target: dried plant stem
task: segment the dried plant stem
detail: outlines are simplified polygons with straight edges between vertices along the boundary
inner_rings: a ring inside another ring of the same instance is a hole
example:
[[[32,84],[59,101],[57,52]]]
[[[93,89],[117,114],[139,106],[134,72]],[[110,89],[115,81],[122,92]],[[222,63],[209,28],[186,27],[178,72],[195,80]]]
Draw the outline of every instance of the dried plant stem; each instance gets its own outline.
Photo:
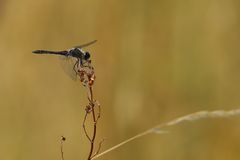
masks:
[[[85,128],[85,125],[83,125],[84,127],[84,131],[91,144],[90,146],[90,150],[88,156],[88,160],[90,160],[95,156],[97,155],[95,154],[93,156],[94,144],[97,132],[97,120],[99,119],[100,115],[100,107],[99,109],[99,113],[97,117],[96,118],[95,109],[95,103],[93,97],[93,95],[92,86],[87,87],[89,88],[89,95],[88,95],[90,110],[91,115],[92,113],[93,127],[93,131],[91,139],[87,132]],[[100,142],[99,146],[100,146],[97,152],[96,153],[99,152],[101,145],[102,142]],[[86,117],[85,115],[84,122],[85,124]],[[86,116],[88,113],[89,112],[86,112]]]
[[[96,124],[95,118],[96,120],[95,115],[94,108],[92,111],[93,122],[94,124],[93,129],[93,133],[91,141],[91,146],[88,158],[88,160],[90,160],[93,152],[95,138],[96,136],[96,127],[97,129]]]
[[[63,142],[61,140],[61,160],[65,160],[64,159],[63,146]]]
[[[83,126],[82,124],[84,131],[84,132],[89,141],[91,142],[91,139],[88,134],[86,128],[85,123],[87,118],[88,112],[86,110],[83,122]]]
[[[99,143],[99,145],[97,151],[92,155],[92,159],[97,155],[99,154],[102,144],[103,143],[105,139],[102,139]]]
[[[60,147],[61,153],[61,160],[64,160],[64,155],[63,148],[63,144],[66,139],[65,137],[61,136],[61,149]]]
[[[181,117],[175,119],[166,123],[161,124],[147,130],[128,139],[108,149],[92,158],[93,159],[99,158],[100,157],[111,151],[112,151],[129,142],[146,135],[151,133],[162,134],[167,133],[167,132],[162,130],[162,128],[179,124],[186,121],[194,121],[207,118],[222,118],[231,117],[236,115],[240,115],[240,109],[236,109],[234,110],[226,111],[222,110],[210,111],[202,111],[194,113]]]
[[[85,114],[82,126],[85,134],[90,143],[90,148],[87,160],[91,160],[92,158],[98,154],[102,144],[102,140],[99,144],[99,146],[96,152],[93,155],[93,152],[95,148],[95,142],[97,131],[97,121],[99,120],[101,111],[99,103],[94,99],[93,94],[93,85],[96,77],[94,73],[94,69],[91,65],[91,61],[89,60],[90,61],[86,61],[84,65],[80,63],[77,67],[76,72],[77,72],[81,82],[82,82],[83,86],[87,89],[87,92],[89,104],[87,105],[86,106],[85,110]],[[92,122],[93,124],[92,128],[92,132],[88,133],[87,129],[85,124],[87,119],[90,114],[91,114]],[[95,108],[96,104],[98,108],[98,113],[96,113]]]

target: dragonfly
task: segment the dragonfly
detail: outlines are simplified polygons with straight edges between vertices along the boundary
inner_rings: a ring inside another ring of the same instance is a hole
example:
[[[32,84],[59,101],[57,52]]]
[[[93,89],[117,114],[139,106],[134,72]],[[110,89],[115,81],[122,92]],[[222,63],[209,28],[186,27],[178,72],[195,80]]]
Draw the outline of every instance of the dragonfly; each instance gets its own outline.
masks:
[[[77,68],[80,64],[81,67],[84,67],[85,64],[91,62],[90,57],[90,53],[86,51],[82,50],[82,48],[86,47],[93,44],[97,42],[97,40],[94,40],[87,43],[80,45],[74,47],[70,49],[61,51],[40,50],[36,50],[32,51],[32,53],[37,54],[49,54],[60,55],[61,60],[64,61],[65,61],[63,65],[62,65],[65,72],[74,80],[76,80],[77,76],[76,66]],[[65,62],[69,63],[67,65]]]

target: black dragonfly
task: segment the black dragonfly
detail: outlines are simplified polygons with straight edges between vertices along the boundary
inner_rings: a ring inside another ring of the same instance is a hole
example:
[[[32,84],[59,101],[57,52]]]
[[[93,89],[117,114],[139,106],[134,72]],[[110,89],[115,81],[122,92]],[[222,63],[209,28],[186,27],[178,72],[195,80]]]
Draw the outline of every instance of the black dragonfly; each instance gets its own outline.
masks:
[[[36,50],[32,51],[32,53],[39,54],[51,54],[60,55],[62,60],[63,60],[71,64],[66,65],[66,64],[67,63],[63,64],[63,68],[66,73],[74,80],[76,80],[77,74],[76,67],[80,66],[83,67],[85,63],[90,62],[90,53],[88,52],[83,51],[82,48],[83,48],[90,45],[98,41],[96,40],[90,42],[77,46],[76,46],[70,49],[62,51],[58,51],[40,50]]]

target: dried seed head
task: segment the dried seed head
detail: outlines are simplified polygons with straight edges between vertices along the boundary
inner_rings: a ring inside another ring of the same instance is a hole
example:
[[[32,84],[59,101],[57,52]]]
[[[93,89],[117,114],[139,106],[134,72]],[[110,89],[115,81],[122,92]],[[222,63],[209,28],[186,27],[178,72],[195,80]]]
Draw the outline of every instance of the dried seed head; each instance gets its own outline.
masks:
[[[86,64],[77,66],[77,73],[79,77],[81,82],[82,82],[83,86],[92,86],[94,83],[95,78],[94,69],[91,65],[91,61],[87,61]]]
[[[61,136],[61,140],[64,141],[67,139],[63,136]]]
[[[86,112],[89,113],[92,111],[92,107],[89,105],[87,105],[85,109]]]

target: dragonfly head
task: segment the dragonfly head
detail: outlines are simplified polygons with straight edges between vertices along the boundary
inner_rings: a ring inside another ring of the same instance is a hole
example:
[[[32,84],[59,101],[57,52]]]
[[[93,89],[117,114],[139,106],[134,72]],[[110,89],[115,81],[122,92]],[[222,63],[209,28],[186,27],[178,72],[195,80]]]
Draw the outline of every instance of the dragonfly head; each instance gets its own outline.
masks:
[[[89,52],[85,52],[84,59],[87,60],[90,58],[90,53]]]

